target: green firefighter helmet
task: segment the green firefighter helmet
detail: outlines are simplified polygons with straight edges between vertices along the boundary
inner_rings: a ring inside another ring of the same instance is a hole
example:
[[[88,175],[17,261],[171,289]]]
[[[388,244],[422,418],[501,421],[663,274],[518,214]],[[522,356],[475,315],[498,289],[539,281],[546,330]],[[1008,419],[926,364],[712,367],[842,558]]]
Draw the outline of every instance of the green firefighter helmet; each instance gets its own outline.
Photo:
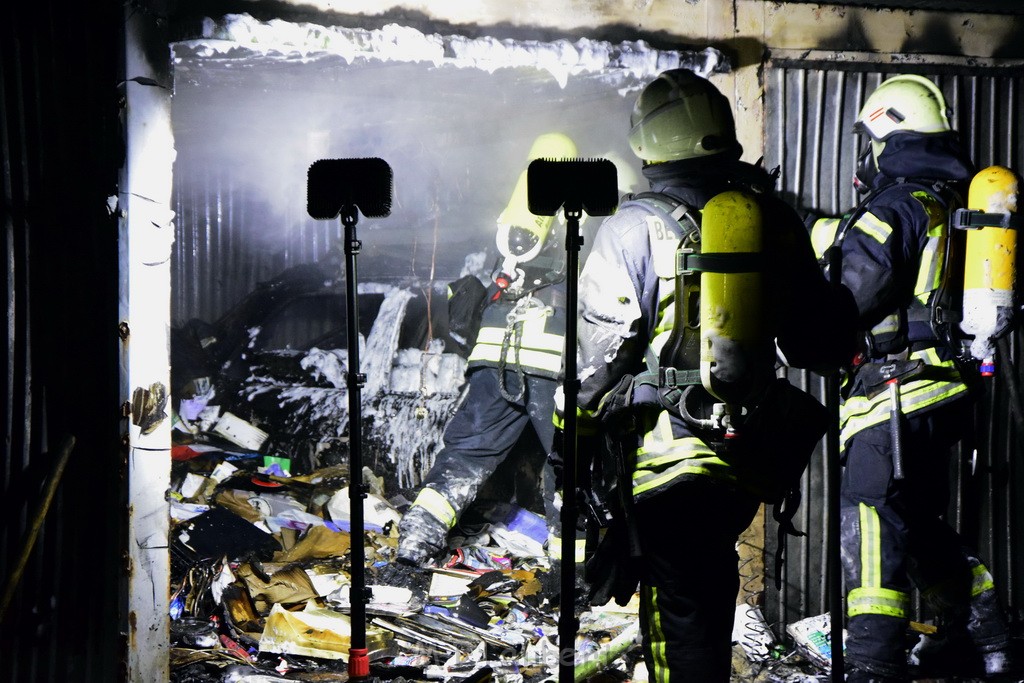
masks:
[[[907,133],[926,134],[944,133],[950,131],[949,114],[946,102],[940,89],[931,80],[919,75],[904,74],[895,76],[881,83],[866,100],[854,124],[854,132],[865,134],[871,138],[873,156],[876,160],[884,147],[885,141],[894,135]]]
[[[742,151],[736,137],[735,125],[729,102],[710,82],[689,70],[680,68],[665,71],[645,87],[636,100],[631,116],[628,140],[633,153],[646,162],[651,163],[707,157],[731,152],[738,158]]]

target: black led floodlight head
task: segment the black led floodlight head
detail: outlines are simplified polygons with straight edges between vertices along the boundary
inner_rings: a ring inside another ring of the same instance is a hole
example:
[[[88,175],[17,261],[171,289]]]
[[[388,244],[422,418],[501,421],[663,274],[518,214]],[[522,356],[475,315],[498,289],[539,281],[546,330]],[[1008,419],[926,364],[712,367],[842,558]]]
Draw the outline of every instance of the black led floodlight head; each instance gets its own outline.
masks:
[[[333,219],[340,215],[355,218],[356,208],[364,216],[370,218],[386,217],[390,214],[392,199],[392,170],[385,160],[377,158],[352,158],[348,159],[323,159],[316,161],[309,167],[307,182],[307,212],[314,219]]]
[[[527,176],[528,192],[528,205],[530,212],[536,215],[553,216],[564,206],[567,213],[578,215],[581,210],[592,216],[606,216],[614,213],[618,203],[618,192],[616,166],[608,159],[537,159],[530,163]]]

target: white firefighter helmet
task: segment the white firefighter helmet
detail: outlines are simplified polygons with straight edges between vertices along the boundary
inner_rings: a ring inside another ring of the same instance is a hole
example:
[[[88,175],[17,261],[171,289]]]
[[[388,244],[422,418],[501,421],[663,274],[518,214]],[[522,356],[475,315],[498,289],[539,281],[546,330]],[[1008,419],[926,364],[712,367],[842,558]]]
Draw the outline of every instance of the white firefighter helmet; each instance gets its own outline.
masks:
[[[729,102],[710,81],[695,74],[691,70],[679,68],[665,71],[645,87],[636,100],[631,116],[628,140],[634,154],[646,162],[661,162],[704,157],[730,152],[736,153],[737,159],[742,150],[737,141],[734,121]]]
[[[905,133],[930,134],[950,132],[949,111],[943,94],[936,84],[923,76],[905,74],[895,76],[881,83],[866,100],[854,124],[854,132],[865,134],[871,138],[873,156],[876,161],[886,142],[891,136]]]

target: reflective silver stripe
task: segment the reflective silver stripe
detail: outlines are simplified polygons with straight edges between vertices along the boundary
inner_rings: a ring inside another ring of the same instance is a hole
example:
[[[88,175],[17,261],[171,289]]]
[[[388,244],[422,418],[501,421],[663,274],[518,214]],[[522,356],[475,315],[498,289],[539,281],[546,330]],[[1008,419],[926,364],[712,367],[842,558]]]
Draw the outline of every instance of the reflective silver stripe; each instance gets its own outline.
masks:
[[[854,223],[854,228],[858,229],[868,236],[883,244],[887,241],[892,232],[892,227],[870,212],[866,212]]]
[[[429,487],[424,487],[417,496],[412,505],[421,507],[444,524],[450,529],[455,525],[457,518],[456,512],[448,500],[437,491]]]

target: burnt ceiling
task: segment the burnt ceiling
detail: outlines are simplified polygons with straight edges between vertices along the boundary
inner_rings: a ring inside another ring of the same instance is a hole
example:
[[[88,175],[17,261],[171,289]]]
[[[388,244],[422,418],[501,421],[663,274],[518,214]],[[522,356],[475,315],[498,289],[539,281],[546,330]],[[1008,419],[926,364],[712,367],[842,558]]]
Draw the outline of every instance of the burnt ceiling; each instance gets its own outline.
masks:
[[[1015,0],[973,0],[969,2],[958,0],[847,0],[843,2],[807,2],[803,4],[817,4],[836,5],[850,7],[865,7],[881,9],[923,10],[934,11],[946,11],[970,13],[995,13],[1007,15],[1024,15],[1024,4]],[[804,2],[804,0],[789,0],[793,2]]]

